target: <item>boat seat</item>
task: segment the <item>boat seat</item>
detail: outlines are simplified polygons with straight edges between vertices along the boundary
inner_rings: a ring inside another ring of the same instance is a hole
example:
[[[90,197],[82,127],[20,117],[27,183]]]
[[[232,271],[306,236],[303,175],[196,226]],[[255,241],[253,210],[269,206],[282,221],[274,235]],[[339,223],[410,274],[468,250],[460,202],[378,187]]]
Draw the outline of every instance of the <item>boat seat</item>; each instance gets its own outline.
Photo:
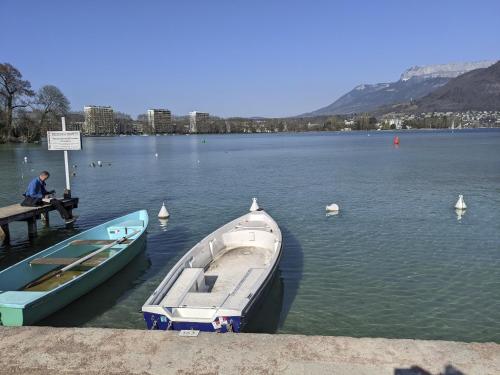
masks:
[[[184,268],[162,301],[160,306],[171,307],[177,307],[181,305],[186,295],[191,291],[195,292],[202,288],[205,284],[204,279],[204,268]]]
[[[228,296],[228,292],[213,292],[215,293],[208,292],[206,293],[188,292],[185,297],[182,301],[181,307],[204,308],[216,308],[221,306],[224,302]]]
[[[36,258],[31,260],[29,264],[32,265],[58,265],[62,266],[71,264],[79,260],[79,258]],[[82,266],[95,267],[101,263],[109,257],[98,257],[96,258],[91,258],[80,265]]]
[[[271,228],[266,222],[262,221],[248,221],[246,222],[240,223],[235,227],[235,231],[250,230],[258,230],[271,231]]]
[[[131,234],[135,231],[141,231],[144,227],[144,220],[129,220],[119,223],[115,224],[111,226],[107,227],[107,231],[108,235],[111,240],[116,240],[124,237]]]
[[[70,245],[107,245],[112,243],[116,241],[117,240],[75,240],[70,243]],[[125,244],[131,243],[131,239],[127,239],[120,243]]]
[[[250,268],[242,279],[235,287],[223,304],[221,308],[234,309],[238,310],[244,307],[250,298],[252,297],[251,292],[255,284],[263,273],[266,268]]]
[[[0,304],[1,306],[18,308],[22,308],[32,302],[35,301],[42,296],[46,294],[45,292],[31,291],[9,291],[0,293]]]

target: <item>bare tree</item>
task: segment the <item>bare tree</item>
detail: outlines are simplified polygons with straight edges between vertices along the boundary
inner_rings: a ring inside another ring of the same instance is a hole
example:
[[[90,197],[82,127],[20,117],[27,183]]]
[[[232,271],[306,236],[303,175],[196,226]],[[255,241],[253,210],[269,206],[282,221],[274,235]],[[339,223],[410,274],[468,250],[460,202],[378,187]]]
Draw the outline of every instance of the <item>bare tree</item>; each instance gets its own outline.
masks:
[[[8,63],[0,64],[0,96],[3,98],[5,110],[5,121],[7,136],[12,136],[12,124],[13,112],[15,108],[29,106],[26,100],[26,97],[34,96],[34,92],[32,91],[30,82],[22,79],[22,74],[15,67]]]
[[[49,115],[53,115],[55,117],[59,117],[64,115],[68,113],[70,105],[69,101],[61,91],[56,86],[50,85],[44,85],[38,92],[35,101],[34,105],[34,109],[39,113],[39,126],[42,130],[44,123]]]

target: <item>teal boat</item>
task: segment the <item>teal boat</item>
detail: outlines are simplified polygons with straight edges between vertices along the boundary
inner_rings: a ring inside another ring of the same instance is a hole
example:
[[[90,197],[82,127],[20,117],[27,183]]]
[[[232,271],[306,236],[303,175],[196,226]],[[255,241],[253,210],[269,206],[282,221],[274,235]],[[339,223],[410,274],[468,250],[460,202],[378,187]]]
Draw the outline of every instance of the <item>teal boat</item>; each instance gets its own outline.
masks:
[[[30,325],[51,314],[88,292],[105,281],[125,266],[144,248],[148,218],[147,211],[141,210],[110,221],[81,233],[46,249],[0,272],[0,325],[9,326]]]

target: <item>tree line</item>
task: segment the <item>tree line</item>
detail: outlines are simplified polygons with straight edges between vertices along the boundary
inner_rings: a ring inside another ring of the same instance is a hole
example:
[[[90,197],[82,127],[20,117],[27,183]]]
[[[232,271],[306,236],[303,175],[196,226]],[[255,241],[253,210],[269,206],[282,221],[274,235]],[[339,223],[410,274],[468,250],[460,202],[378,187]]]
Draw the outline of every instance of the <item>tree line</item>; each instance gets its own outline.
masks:
[[[24,79],[20,71],[15,67],[8,63],[0,63],[0,143],[9,142],[32,142],[40,140],[41,134],[47,128],[50,123],[58,122],[60,118],[68,113],[70,108],[70,103],[60,89],[53,85],[44,85],[37,91],[33,90],[29,81]]]

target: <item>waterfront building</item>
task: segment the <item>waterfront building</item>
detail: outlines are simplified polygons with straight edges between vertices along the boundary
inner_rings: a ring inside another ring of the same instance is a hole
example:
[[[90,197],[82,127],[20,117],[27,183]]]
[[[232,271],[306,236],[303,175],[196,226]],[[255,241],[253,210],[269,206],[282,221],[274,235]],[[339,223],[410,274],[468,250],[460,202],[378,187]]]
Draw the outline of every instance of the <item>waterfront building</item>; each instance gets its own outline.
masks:
[[[192,111],[193,112],[189,112],[189,132],[192,133],[197,133],[199,130],[200,126],[204,125],[208,122],[209,114],[204,112]]]
[[[167,133],[172,127],[171,111],[164,109],[150,109],[147,111],[148,125],[152,133]]]
[[[110,106],[85,106],[84,108],[85,124],[84,122],[83,133],[86,135],[108,135],[116,133],[113,110]]]

